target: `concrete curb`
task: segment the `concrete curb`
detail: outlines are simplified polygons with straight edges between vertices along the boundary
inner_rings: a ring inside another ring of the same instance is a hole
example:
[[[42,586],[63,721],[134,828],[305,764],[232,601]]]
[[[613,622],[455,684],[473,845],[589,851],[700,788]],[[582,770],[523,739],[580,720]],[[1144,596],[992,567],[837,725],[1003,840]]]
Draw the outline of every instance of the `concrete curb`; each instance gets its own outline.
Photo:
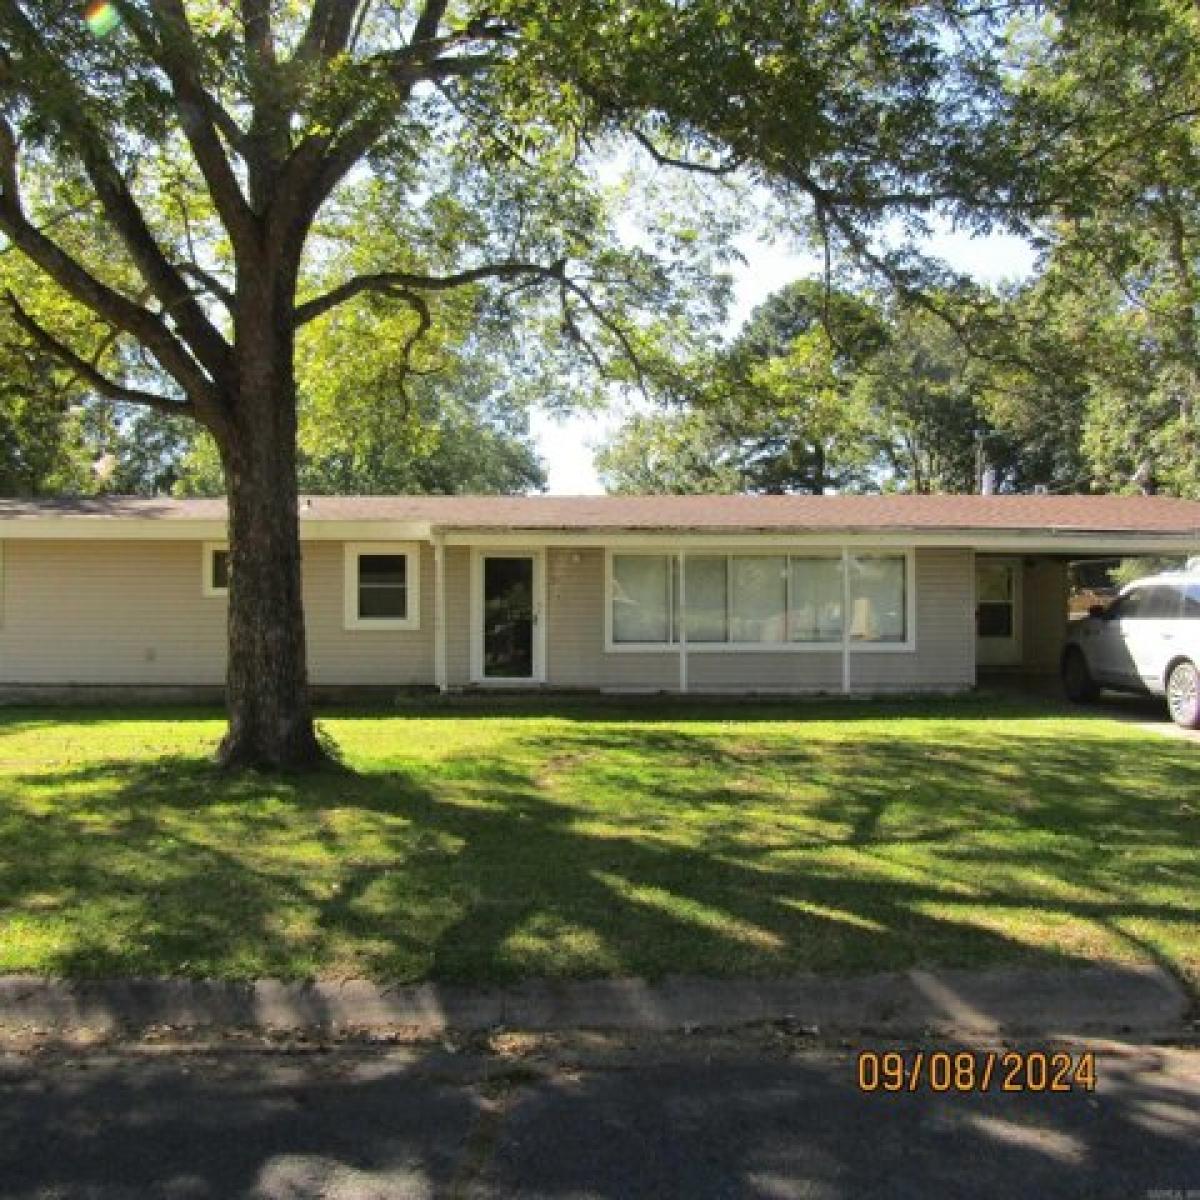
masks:
[[[1170,1036],[1184,1032],[1190,998],[1171,976],[1155,967],[1086,967],[1060,970],[1013,969],[924,971],[845,978],[802,976],[770,980],[670,978],[654,984],[635,978],[586,981],[531,981],[509,987],[475,988],[430,983],[389,987],[365,981],[297,983],[168,979],[72,981],[30,976],[0,976],[0,1030],[11,1032],[116,1034],[159,1026],[198,1030],[327,1031],[377,1033],[402,1030],[422,1036],[503,1028],[545,1032],[591,1029],[662,1031],[731,1027],[762,1022],[790,1022],[825,1033],[1038,1035],[1127,1034]]]

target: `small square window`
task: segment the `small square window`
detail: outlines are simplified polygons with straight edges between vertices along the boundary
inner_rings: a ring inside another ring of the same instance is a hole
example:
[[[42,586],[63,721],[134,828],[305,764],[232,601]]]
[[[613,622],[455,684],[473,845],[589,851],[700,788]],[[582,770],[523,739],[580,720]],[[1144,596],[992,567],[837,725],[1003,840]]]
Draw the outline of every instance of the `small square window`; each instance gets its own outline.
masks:
[[[358,614],[361,619],[405,619],[407,615],[407,560],[405,555],[388,555],[364,554],[358,558]]]
[[[415,545],[377,544],[350,544],[345,547],[345,624],[347,629],[419,629],[417,607],[419,550]]]

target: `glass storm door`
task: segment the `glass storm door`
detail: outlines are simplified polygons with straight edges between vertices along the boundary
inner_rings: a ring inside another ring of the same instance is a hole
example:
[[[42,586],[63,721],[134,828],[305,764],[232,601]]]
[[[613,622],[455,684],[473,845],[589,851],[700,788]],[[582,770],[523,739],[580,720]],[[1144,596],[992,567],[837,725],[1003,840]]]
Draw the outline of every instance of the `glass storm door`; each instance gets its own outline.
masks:
[[[528,555],[488,555],[482,558],[482,658],[483,678],[491,680],[530,680],[536,676],[535,649],[535,557]]]
[[[1021,576],[1019,563],[1015,561],[976,559],[977,663],[981,666],[1015,666],[1022,662],[1022,652],[1020,630],[1020,598]]]

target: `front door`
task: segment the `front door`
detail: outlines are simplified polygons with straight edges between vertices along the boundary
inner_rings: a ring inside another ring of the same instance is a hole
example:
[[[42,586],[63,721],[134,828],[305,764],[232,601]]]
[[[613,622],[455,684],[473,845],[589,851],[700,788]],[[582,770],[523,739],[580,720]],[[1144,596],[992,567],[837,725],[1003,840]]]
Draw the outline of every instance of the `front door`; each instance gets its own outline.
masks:
[[[1020,591],[1021,585],[1020,561],[1016,560],[976,558],[976,576],[977,664],[981,666],[1019,666],[1022,660]]]
[[[540,557],[530,553],[485,552],[478,555],[478,623],[477,627],[475,677],[478,682],[530,682],[541,677],[541,640],[539,636],[540,604]]]

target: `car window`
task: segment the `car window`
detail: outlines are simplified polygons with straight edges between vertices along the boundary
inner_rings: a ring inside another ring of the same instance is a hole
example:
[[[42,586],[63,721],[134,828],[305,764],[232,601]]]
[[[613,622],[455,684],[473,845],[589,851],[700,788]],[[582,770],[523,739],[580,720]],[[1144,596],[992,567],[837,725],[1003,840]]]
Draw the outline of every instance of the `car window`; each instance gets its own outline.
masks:
[[[1182,593],[1180,588],[1173,586],[1154,586],[1141,589],[1143,596],[1137,611],[1138,617],[1143,619],[1170,620],[1176,619],[1180,616],[1182,603]]]
[[[1105,614],[1107,618],[1124,620],[1140,616],[1140,610],[1143,602],[1146,589],[1136,589],[1121,596],[1112,604]]]
[[[1183,602],[1181,614],[1182,619],[1200,619],[1200,584],[1189,584],[1184,589]]]

